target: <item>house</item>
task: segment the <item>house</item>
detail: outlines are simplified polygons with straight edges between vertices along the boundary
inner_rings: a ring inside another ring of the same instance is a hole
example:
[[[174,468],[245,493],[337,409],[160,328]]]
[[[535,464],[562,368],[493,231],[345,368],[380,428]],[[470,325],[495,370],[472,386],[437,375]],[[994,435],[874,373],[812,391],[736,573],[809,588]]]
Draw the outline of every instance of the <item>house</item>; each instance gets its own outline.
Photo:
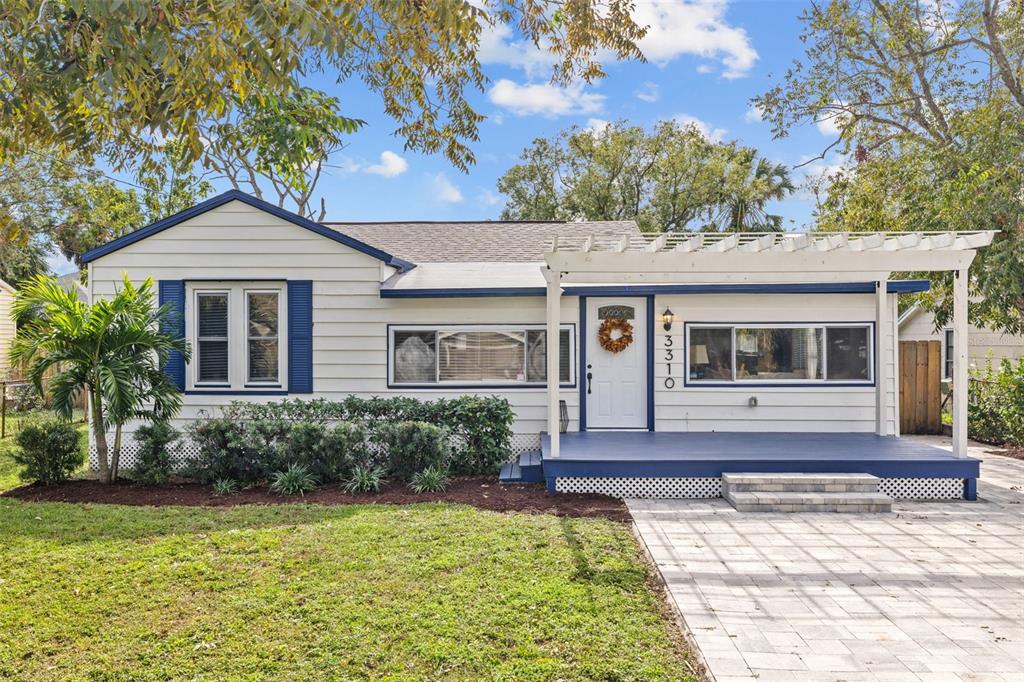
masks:
[[[179,331],[194,347],[191,363],[175,357],[166,369],[185,393],[182,422],[234,400],[391,395],[430,399],[468,393],[503,395],[516,411],[514,448],[521,457],[502,472],[506,480],[546,480],[550,490],[694,496],[721,495],[721,475],[728,471],[867,472],[919,496],[941,487],[944,496],[972,497],[979,462],[966,457],[966,429],[961,423],[955,455],[898,439],[896,296],[927,289],[928,281],[887,281],[892,271],[965,270],[977,249],[992,240],[991,232],[951,236],[643,235],[632,222],[496,222],[317,223],[233,190],[84,254],[90,297],[112,295],[122,275],[159,280],[160,300],[182,311]]]
[[[1024,336],[1007,334],[968,324],[968,361],[970,369],[984,370],[990,365],[997,369],[1003,359],[1015,361],[1024,356]],[[911,341],[939,341],[941,345],[941,354],[943,365],[943,379],[950,379],[953,371],[953,325],[948,324],[940,330],[936,328],[934,316],[917,303],[908,307],[898,320],[900,340]]]
[[[16,332],[16,326],[11,316],[15,295],[15,288],[0,278],[0,380],[8,378],[11,372],[8,359],[8,354]]]

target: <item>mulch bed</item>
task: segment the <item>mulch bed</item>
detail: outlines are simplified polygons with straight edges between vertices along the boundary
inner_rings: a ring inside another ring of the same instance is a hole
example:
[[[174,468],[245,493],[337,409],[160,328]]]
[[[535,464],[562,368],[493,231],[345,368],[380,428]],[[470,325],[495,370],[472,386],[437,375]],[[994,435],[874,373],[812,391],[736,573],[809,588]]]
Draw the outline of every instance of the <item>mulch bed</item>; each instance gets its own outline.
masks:
[[[465,477],[454,479],[445,492],[417,494],[402,485],[391,485],[376,493],[346,493],[337,486],[324,486],[302,497],[284,497],[270,492],[266,486],[253,487],[229,496],[216,496],[211,487],[190,483],[174,483],[161,486],[145,486],[123,481],[109,485],[90,480],[74,480],[55,486],[28,485],[5,492],[1,496],[26,501],[114,504],[142,506],[200,506],[221,507],[245,504],[283,504],[306,503],[329,505],[372,504],[410,504],[437,501],[468,505],[487,510],[501,512],[545,513],[561,516],[586,517],[602,517],[617,521],[627,521],[631,518],[622,500],[601,495],[559,493],[549,496],[543,484],[499,485],[494,477]]]

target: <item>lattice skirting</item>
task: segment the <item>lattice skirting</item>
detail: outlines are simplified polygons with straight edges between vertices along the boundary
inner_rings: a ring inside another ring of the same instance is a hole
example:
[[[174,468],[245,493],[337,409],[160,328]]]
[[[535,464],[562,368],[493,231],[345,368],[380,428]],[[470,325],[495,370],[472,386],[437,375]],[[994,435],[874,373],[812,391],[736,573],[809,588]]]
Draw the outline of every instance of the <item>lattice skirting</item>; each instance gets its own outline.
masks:
[[[710,499],[722,496],[721,478],[716,477],[556,477],[555,492],[580,493],[596,493],[622,498],[667,499]]]
[[[540,449],[540,434],[513,434],[511,444],[509,459],[515,461],[523,452]],[[184,440],[171,452],[171,461],[174,471],[182,471],[188,462],[198,454],[196,446],[190,442]],[[121,462],[120,466],[123,471],[128,471],[135,467],[136,461],[137,444],[129,438],[122,445]],[[98,462],[95,445],[90,444],[89,453],[89,468],[93,471],[98,470]]]
[[[557,477],[555,485],[556,492],[579,493],[596,493],[622,498],[665,499],[710,499],[722,496],[721,478],[707,477]],[[953,500],[962,499],[964,490],[964,479],[954,478],[882,478],[879,485],[879,491],[896,499],[925,500]]]

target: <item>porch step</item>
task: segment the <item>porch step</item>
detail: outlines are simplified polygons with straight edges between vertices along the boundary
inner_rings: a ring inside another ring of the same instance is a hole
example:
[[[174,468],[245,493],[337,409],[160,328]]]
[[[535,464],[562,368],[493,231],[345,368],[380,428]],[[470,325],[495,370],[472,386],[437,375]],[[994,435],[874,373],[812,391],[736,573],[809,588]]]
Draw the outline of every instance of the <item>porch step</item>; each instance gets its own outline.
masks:
[[[879,478],[871,475],[859,473],[840,473],[832,474],[810,473],[722,473],[723,497],[739,511],[788,512],[891,512],[892,499],[878,491]]]
[[[832,492],[836,493],[851,492],[878,492],[879,478],[868,474],[858,473],[841,473],[833,474],[811,473],[722,473],[723,492]]]
[[[743,512],[842,512],[853,513],[876,512],[890,512],[892,507],[892,498],[880,493],[856,492],[817,493],[813,492],[730,492],[724,496],[737,510]]]
[[[499,484],[539,483],[544,481],[541,453],[538,449],[521,453],[517,462],[507,462],[503,464],[499,476]]]
[[[507,462],[502,465],[499,476],[499,484],[514,484],[525,483],[522,478],[522,472],[518,463],[514,462]]]

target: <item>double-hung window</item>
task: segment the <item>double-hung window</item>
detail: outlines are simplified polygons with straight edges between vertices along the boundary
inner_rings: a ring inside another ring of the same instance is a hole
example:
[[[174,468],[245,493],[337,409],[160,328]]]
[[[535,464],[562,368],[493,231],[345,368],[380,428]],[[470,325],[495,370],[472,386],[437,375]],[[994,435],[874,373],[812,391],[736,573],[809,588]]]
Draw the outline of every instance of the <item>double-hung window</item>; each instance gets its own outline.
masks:
[[[415,325],[390,327],[389,336],[389,384],[396,387],[417,385],[426,386],[544,386],[547,378],[546,352],[546,331],[543,325],[478,325],[451,327]],[[562,385],[571,385],[574,381],[575,341],[572,324],[561,327],[559,380]]]
[[[286,330],[285,305],[286,291],[284,283],[247,282],[233,283],[195,283],[188,286],[191,314],[187,314],[187,328],[192,330],[189,336],[193,346],[193,356],[190,364],[189,381],[192,389],[285,389],[286,367]]]
[[[686,325],[688,350],[687,355],[687,379],[690,384],[826,384],[830,383],[869,384],[873,382],[873,326],[865,323],[731,324],[694,324]]]

